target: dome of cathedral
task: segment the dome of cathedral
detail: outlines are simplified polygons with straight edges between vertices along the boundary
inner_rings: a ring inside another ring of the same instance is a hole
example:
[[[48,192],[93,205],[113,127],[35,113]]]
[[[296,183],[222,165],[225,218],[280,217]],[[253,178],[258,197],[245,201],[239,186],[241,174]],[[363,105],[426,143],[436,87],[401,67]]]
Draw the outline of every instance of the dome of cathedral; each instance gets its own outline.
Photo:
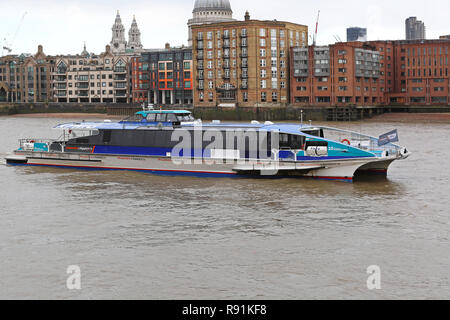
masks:
[[[231,13],[232,11],[231,6],[229,0],[196,0],[195,2],[194,9],[193,13],[204,11],[209,11],[213,10],[226,11]]]

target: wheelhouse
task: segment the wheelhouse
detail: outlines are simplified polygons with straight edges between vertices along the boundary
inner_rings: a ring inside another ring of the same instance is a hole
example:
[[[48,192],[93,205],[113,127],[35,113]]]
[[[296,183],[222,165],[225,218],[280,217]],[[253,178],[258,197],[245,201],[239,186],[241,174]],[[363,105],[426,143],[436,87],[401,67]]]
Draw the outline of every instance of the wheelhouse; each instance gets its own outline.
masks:
[[[195,121],[194,117],[193,117],[191,112],[182,110],[177,111],[157,110],[152,110],[150,111],[144,111],[138,112],[134,115],[120,122],[121,123],[135,123],[156,124],[160,123],[169,125],[173,124],[190,123]]]

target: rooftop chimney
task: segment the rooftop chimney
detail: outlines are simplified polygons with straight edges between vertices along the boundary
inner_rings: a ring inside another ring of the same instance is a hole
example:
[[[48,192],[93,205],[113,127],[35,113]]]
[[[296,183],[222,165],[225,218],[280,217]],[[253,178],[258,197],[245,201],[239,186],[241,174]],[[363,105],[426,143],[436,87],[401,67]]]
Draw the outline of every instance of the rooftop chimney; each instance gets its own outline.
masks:
[[[246,11],[245,16],[245,21],[249,21],[250,20],[250,16],[248,11]]]

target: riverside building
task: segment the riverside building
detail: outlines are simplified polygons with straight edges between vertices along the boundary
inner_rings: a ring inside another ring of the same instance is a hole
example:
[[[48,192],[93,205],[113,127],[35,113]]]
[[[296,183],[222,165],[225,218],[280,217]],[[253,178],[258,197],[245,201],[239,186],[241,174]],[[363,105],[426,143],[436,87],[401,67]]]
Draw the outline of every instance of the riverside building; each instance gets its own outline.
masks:
[[[0,57],[0,102],[22,103],[29,102],[33,103],[38,102],[47,102],[52,101],[53,97],[52,79],[51,75],[54,69],[54,58],[46,55],[43,51],[43,47],[39,44],[37,53],[33,55],[29,54],[11,55]]]
[[[291,104],[296,105],[328,106],[343,105],[372,106],[379,105],[450,105],[450,81],[448,59],[449,61],[450,40],[442,39],[438,40],[380,41],[337,43],[326,47],[292,48],[291,75]]]
[[[269,21],[251,20],[247,11],[244,21],[232,21],[192,26],[193,41],[194,105],[211,107],[218,106],[232,107],[237,106],[251,107],[256,106],[281,106],[289,103],[289,88],[290,84],[289,69],[290,48],[296,46],[307,46],[308,32],[308,27],[303,25],[275,20]]]
[[[128,55],[117,55],[112,53],[110,46],[106,46],[106,51],[100,55],[90,54],[85,49],[81,55],[77,55],[59,56],[55,57],[55,67],[52,76],[53,80],[54,100],[61,103],[127,103],[131,102],[131,74],[129,63],[132,56]]]
[[[132,76],[133,102],[138,103],[149,103],[157,105],[193,105],[193,72],[192,49],[184,47],[172,48],[168,43],[165,49],[145,50],[140,57],[135,57],[131,59]]]

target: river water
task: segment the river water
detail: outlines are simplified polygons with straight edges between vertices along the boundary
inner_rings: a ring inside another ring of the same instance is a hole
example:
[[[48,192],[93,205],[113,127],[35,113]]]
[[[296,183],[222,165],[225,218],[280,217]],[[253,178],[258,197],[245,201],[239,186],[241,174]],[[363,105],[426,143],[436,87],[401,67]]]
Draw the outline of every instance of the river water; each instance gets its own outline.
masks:
[[[398,128],[401,141],[413,154],[411,158],[396,163],[391,167],[388,180],[367,181],[354,183],[302,180],[203,179],[180,177],[164,177],[132,172],[90,172],[60,169],[0,166],[0,299],[405,299],[450,299],[450,124],[440,124],[367,122],[362,123],[335,123],[331,125],[377,135]],[[16,147],[18,138],[55,138],[60,134],[49,128],[68,119],[53,119],[0,117],[0,154],[2,158]],[[81,290],[67,290],[67,268],[73,264],[81,268]],[[373,264],[381,268],[381,290],[367,290],[367,268]]]

